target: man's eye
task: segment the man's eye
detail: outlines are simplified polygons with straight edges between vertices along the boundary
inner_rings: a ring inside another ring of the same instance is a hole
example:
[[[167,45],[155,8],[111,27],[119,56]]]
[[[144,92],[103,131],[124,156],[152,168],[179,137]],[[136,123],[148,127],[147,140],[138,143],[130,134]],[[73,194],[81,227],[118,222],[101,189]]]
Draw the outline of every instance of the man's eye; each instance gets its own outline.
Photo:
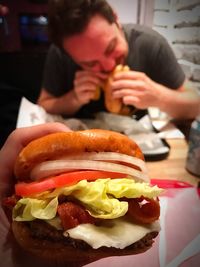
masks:
[[[87,62],[82,64],[86,67],[87,67],[91,68],[96,66],[98,64],[95,60],[94,62]]]
[[[105,55],[108,56],[113,52],[117,44],[117,39],[116,38],[112,40],[112,41],[109,45],[105,52]]]
[[[106,51],[106,56],[109,56],[114,50],[115,46],[113,46],[109,48],[110,49]]]

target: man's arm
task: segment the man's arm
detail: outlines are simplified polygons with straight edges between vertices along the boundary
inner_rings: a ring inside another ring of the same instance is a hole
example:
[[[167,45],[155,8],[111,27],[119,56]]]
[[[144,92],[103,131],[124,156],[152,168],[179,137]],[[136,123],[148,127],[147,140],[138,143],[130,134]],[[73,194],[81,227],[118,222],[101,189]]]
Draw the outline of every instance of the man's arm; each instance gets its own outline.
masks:
[[[80,109],[81,105],[75,95],[75,92],[72,90],[63,95],[59,97],[56,97],[47,92],[48,91],[44,89],[46,88],[42,88],[38,101],[37,100],[38,105],[42,106],[48,113],[54,114],[69,115],[67,116],[73,115]]]
[[[58,114],[70,116],[74,115],[84,105],[88,103],[93,99],[98,86],[101,86],[103,82],[103,79],[108,77],[102,74],[95,74],[85,70],[81,70],[76,72],[74,82],[74,88],[62,95],[58,97],[54,96],[50,93],[44,88],[42,88],[38,101],[38,104],[44,108],[48,113],[54,114]]]
[[[185,80],[184,84],[175,91],[174,90],[170,90],[167,88],[162,88],[160,89],[164,91],[161,95],[161,99],[159,104],[158,102],[158,107],[159,107],[161,111],[163,111],[167,113],[172,117],[176,119],[192,119],[196,117],[196,116],[200,114],[200,95],[197,90],[197,89],[192,86],[192,84]],[[161,87],[163,86],[161,85],[157,85]]]
[[[42,86],[40,94],[37,103],[45,109],[48,113],[55,114],[68,115],[70,116],[74,114],[80,109],[81,105],[76,97],[75,92],[73,89],[74,85],[75,74],[74,72],[76,68],[73,63],[69,58],[67,54],[63,53],[63,51],[54,45],[51,45],[47,54],[44,70],[43,77]]]
[[[146,71],[146,74],[135,70],[132,66],[132,71],[116,74],[114,83],[113,84],[113,95],[119,98],[121,97],[124,103],[128,105],[132,105],[140,109],[144,109],[150,107],[157,107],[161,110],[167,113],[172,117],[178,119],[190,119],[195,117],[198,115],[200,107],[200,96],[195,88],[185,80],[185,75],[181,67],[178,63],[174,53],[171,47],[168,43],[166,39],[156,32],[150,30],[139,37],[137,52],[143,51],[141,58],[141,70]],[[134,43],[132,49],[134,52]]]
[[[145,109],[149,107],[157,107],[162,111],[168,113],[172,117],[176,119],[190,119],[194,118],[199,114],[200,110],[200,96],[196,90],[185,81],[180,87],[175,90],[173,90],[152,80],[145,74],[141,72],[131,71],[124,72],[115,74],[114,79],[112,86],[113,92],[113,97],[117,98],[121,98],[124,104],[128,105],[132,105],[140,109]]]

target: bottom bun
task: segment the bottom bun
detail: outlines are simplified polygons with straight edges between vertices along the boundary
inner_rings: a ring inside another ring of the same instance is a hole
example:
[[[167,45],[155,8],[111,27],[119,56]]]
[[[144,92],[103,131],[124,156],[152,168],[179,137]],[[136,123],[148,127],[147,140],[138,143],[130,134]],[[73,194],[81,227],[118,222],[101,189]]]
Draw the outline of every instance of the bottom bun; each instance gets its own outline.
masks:
[[[149,249],[152,245],[154,241],[153,239],[158,235],[158,232],[151,232],[146,235],[141,239],[133,244],[129,246],[124,249],[119,249],[106,247],[102,247],[98,249],[93,249],[87,244],[83,241],[73,239],[69,237],[68,238],[64,237],[61,241],[58,236],[57,240],[51,240],[38,235],[38,232],[34,237],[32,231],[34,227],[34,221],[30,223],[20,222],[14,221],[12,224],[12,230],[17,241],[21,247],[25,250],[29,252],[33,255],[45,260],[57,263],[70,263],[70,267],[72,263],[77,263],[76,267],[77,266],[82,266],[89,263],[105,257],[115,256],[132,255],[144,252]]]

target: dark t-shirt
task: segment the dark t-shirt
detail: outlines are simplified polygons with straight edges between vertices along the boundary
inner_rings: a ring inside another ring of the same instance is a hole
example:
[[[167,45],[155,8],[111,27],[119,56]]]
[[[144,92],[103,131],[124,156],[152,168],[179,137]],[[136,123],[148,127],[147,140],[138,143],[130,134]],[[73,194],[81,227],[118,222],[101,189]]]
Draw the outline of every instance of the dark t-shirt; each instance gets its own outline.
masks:
[[[158,33],[151,29],[140,25],[126,24],[123,27],[129,47],[129,52],[126,64],[133,70],[143,72],[153,80],[172,89],[176,89],[184,83],[185,76],[175,57],[173,52],[166,40]],[[69,55],[52,44],[49,50],[46,61],[44,72],[43,87],[51,94],[58,97],[64,94],[73,88],[73,82],[75,73],[80,67],[73,61]],[[103,95],[103,93],[98,101],[92,101],[88,104],[84,105],[75,116],[78,117],[92,117],[94,113],[105,110]]]

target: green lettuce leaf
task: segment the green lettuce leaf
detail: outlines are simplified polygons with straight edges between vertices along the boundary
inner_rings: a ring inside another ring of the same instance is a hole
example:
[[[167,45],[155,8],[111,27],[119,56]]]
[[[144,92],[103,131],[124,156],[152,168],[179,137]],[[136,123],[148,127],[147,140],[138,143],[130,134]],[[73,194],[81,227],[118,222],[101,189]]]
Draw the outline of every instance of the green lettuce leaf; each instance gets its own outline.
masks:
[[[30,198],[23,198],[18,201],[13,210],[13,219],[17,221],[30,221],[36,219],[51,219],[55,217],[56,215],[58,203],[58,198],[56,197],[50,200],[46,199],[45,200]]]

